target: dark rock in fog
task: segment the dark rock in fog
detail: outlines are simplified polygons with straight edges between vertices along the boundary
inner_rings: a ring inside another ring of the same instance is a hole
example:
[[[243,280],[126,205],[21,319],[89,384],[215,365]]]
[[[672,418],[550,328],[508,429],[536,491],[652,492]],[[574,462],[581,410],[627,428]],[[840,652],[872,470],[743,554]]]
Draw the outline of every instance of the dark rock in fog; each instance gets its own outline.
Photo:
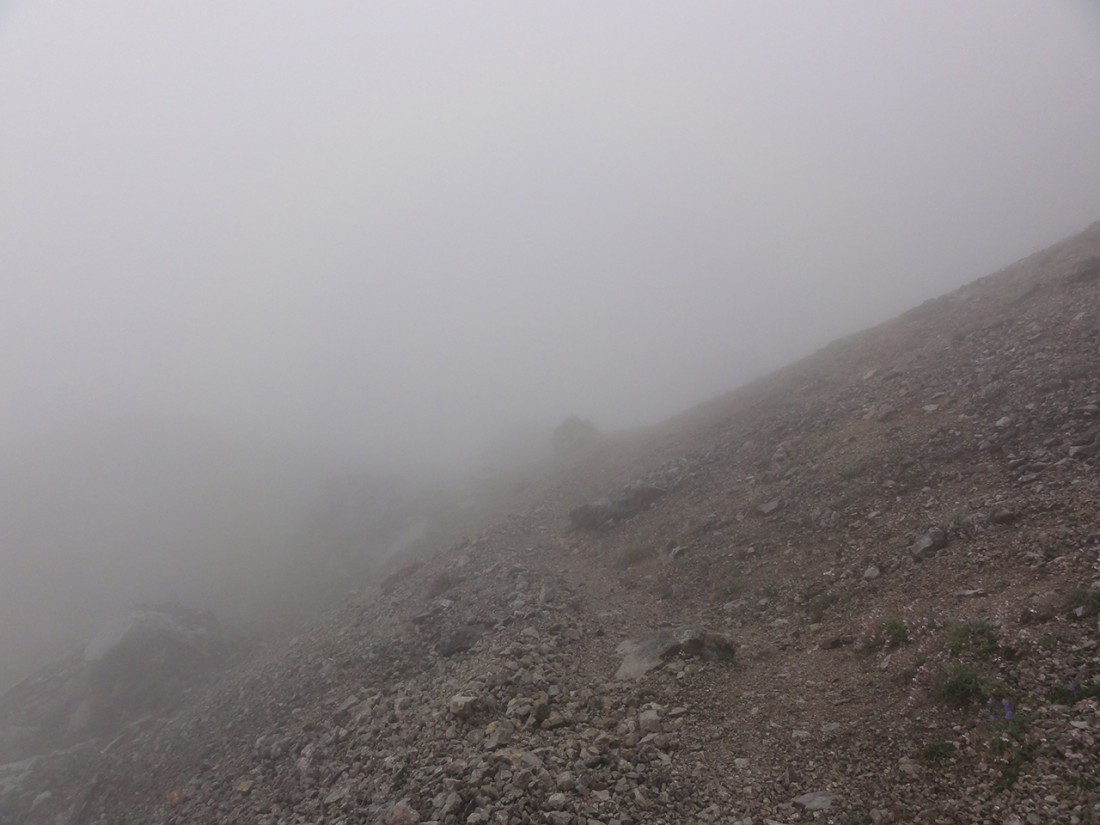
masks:
[[[569,514],[573,529],[596,530],[618,521],[626,520],[643,511],[665,495],[667,491],[662,488],[645,484],[637,484],[626,487],[617,497],[601,499],[572,509]]]
[[[551,438],[551,442],[554,453],[560,456],[572,454],[582,449],[592,443],[598,435],[598,431],[591,421],[574,416],[570,416],[555,429]]]
[[[439,651],[442,656],[449,657],[472,649],[484,633],[484,627],[477,625],[465,625],[448,630],[442,634],[439,645]]]
[[[234,646],[211,613],[190,610],[178,605],[144,606],[106,622],[82,650],[50,665],[9,689],[0,699],[0,758],[12,760],[93,738],[110,736],[134,719],[172,709],[183,691],[206,679],[228,662]]]

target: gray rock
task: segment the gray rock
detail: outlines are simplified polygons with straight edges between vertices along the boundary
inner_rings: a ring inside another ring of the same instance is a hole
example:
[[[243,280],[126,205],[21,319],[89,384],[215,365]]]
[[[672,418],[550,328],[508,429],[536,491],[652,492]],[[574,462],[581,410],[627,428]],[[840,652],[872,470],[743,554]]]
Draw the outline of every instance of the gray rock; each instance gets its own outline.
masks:
[[[661,723],[659,715],[657,711],[653,709],[647,709],[638,714],[638,727],[644,733],[657,732],[661,730]]]
[[[914,557],[920,560],[928,558],[947,545],[947,537],[945,532],[939,528],[933,528],[921,536],[911,545],[910,550]]]
[[[562,791],[571,791],[576,785],[576,778],[574,773],[570,771],[564,771],[555,776],[555,784],[558,789]]]
[[[480,708],[480,701],[477,697],[459,694],[452,697],[448,704],[448,708],[451,714],[460,719],[466,719],[473,715]]]
[[[836,800],[836,795],[821,791],[815,791],[800,795],[791,801],[794,805],[808,811],[828,810]]]
[[[515,732],[515,728],[513,724],[506,720],[501,720],[496,722],[491,723],[487,731],[488,735],[485,744],[488,749],[493,750],[504,746],[510,743]]]
[[[448,657],[467,651],[474,647],[480,639],[484,632],[484,628],[479,625],[463,625],[444,632],[441,637],[438,650],[441,656]]]
[[[408,800],[401,800],[392,809],[386,821],[386,825],[417,825],[421,820],[419,813],[409,805]]]
[[[95,737],[112,738],[131,723],[177,708],[189,689],[205,681],[228,664],[238,645],[209,613],[171,604],[144,606],[103,623],[84,648],[46,666],[0,693],[0,761],[16,761],[32,754],[64,748]]]
[[[781,504],[781,499],[775,498],[762,504],[757,507],[757,511],[766,516],[770,515],[777,511]]]
[[[731,659],[734,655],[736,645],[729,637],[698,626],[683,626],[659,631],[638,641],[628,641],[621,644],[617,650],[624,658],[614,678],[622,680],[635,679],[662,665],[666,660],[676,655],[697,656],[714,659],[722,658]]]
[[[348,797],[350,792],[346,785],[341,785],[334,788],[327,793],[324,798],[324,805],[332,805],[341,801]]]

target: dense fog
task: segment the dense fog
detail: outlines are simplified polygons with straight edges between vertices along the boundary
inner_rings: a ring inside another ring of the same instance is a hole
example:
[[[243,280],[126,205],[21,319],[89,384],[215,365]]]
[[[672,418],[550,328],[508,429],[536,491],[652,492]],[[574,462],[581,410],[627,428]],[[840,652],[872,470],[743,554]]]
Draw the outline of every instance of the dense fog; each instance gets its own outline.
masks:
[[[1045,246],[1100,218],[1100,10],[1093,2],[600,3],[84,3],[43,1],[0,3],[0,369],[0,685],[85,639],[95,623],[139,601],[182,601],[243,622],[265,620],[306,592],[310,608],[371,573],[356,553],[385,553],[434,539],[429,512],[459,510],[488,475],[547,456],[553,426],[575,413],[606,431],[648,425]]]

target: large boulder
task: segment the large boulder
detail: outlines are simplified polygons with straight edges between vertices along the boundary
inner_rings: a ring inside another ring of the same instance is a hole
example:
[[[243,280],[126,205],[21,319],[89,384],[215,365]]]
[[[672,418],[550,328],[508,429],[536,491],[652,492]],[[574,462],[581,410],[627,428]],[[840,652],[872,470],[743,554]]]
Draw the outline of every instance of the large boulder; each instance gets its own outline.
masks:
[[[0,741],[5,759],[15,759],[94,738],[112,736],[126,724],[145,715],[162,713],[177,705],[183,691],[204,680],[227,663],[235,646],[211,614],[173,605],[144,606],[104,623],[83,649],[44,668],[0,695]]]
[[[626,641],[619,645],[618,651],[624,658],[615,676],[616,680],[636,680],[676,656],[696,656],[709,659],[732,660],[737,645],[727,636],[698,626],[689,625],[661,630],[637,640]]]

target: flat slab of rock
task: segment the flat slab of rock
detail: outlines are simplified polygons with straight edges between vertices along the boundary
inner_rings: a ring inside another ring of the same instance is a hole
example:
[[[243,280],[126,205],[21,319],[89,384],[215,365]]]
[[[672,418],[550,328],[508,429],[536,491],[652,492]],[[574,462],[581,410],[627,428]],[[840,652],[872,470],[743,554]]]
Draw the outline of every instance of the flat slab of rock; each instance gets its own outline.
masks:
[[[792,800],[794,805],[808,811],[826,810],[830,807],[836,799],[836,795],[821,791],[816,791],[800,795]]]
[[[711,659],[732,658],[736,647],[735,643],[725,635],[708,630],[702,627],[689,625],[659,631],[637,641],[626,641],[619,645],[618,651],[624,658],[614,678],[621,680],[636,679],[655,669],[674,656],[698,656]]]
[[[781,504],[781,499],[775,498],[762,504],[757,507],[758,512],[766,516],[773,514],[778,510]]]

